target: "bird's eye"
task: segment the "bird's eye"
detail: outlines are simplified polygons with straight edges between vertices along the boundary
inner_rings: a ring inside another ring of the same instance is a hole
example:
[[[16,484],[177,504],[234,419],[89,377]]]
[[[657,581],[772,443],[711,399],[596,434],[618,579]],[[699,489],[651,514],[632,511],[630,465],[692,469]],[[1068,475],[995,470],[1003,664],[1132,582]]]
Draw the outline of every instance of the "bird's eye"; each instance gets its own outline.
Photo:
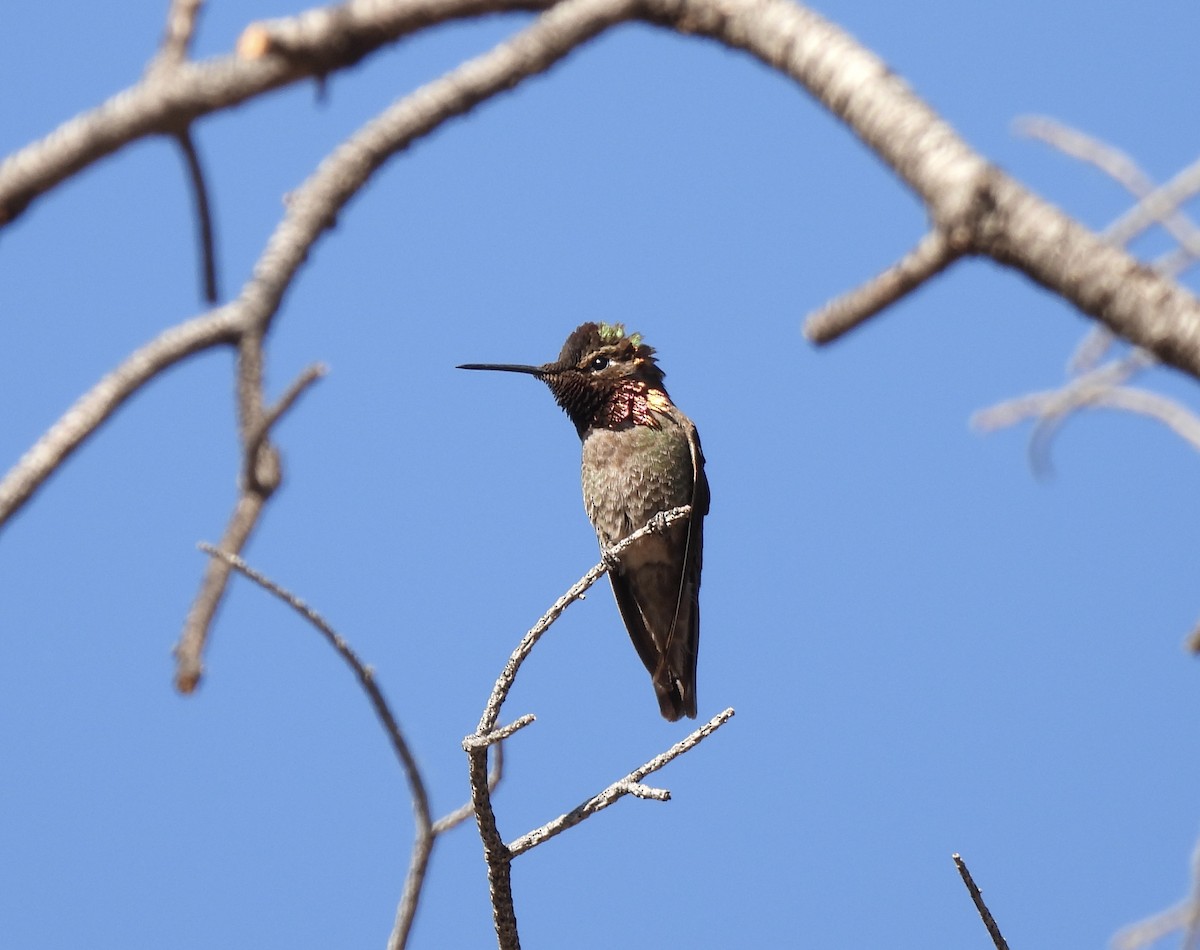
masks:
[[[598,356],[593,359],[589,365],[589,368],[594,371],[604,370],[609,365],[610,361],[607,356]]]

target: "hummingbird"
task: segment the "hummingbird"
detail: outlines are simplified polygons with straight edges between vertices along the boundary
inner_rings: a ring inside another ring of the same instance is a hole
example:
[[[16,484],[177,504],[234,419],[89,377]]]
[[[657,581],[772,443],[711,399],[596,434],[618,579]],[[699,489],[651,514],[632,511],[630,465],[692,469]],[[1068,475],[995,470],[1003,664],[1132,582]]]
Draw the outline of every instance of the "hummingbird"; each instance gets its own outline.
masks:
[[[699,437],[695,425],[671,400],[663,384],[665,374],[639,333],[627,335],[622,324],[587,322],[570,333],[556,361],[537,366],[509,364],[464,364],[457,368],[522,373],[541,378],[574,425],[582,443],[582,482],[584,505],[603,552],[647,524],[657,513],[690,504],[690,517],[640,539],[621,555],[608,574],[619,611],[638,655],[651,676],[662,716],[670,721],[697,716],[696,675],[699,640],[699,591],[701,579],[703,520],[709,510],[709,489]]]

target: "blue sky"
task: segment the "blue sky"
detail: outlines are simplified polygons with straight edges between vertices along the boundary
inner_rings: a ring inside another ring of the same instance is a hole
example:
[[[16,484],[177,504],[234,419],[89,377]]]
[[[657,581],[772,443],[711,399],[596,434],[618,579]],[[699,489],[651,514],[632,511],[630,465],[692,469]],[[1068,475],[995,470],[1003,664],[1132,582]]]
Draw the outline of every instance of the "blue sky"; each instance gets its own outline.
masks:
[[[1026,280],[986,262],[965,262],[842,343],[817,352],[799,334],[803,315],[900,256],[924,231],[923,210],[884,167],[798,88],[737,52],[631,25],[412,148],[377,176],[318,247],[287,298],[269,347],[272,392],[317,359],[332,370],[277,430],[287,476],[246,556],[319,608],[372,665],[415,747],[439,815],[467,798],[462,736],[472,729],[504,659],[526,629],[598,556],[580,501],[577,438],[543,386],[530,379],[455,372],[461,361],[547,361],[580,321],[622,320],[657,347],[672,395],[702,432],[713,499],[706,537],[699,699],[702,719],[733,705],[736,719],[657,777],[672,802],[626,801],[516,862],[513,883],[525,946],[989,946],[950,858],[962,851],[1012,946],[1102,947],[1117,929],[1182,897],[1199,821],[1195,746],[1200,670],[1180,644],[1200,613],[1195,452],[1156,423],[1099,412],[1068,423],[1055,445],[1053,479],[1031,475],[1023,430],[982,437],[966,425],[974,410],[1057,382],[1086,321]],[[359,689],[318,636],[250,583],[237,582],[218,620],[202,691],[186,700],[172,692],[170,651],[205,563],[194,543],[218,538],[234,499],[237,461],[229,354],[218,351],[181,365],[138,396],[52,480],[0,539],[0,946],[184,947],[381,947],[390,927],[411,843],[410,808],[403,779]],[[1097,173],[1010,132],[1014,117],[1047,113],[1128,150],[1159,180],[1194,159],[1200,131],[1189,108],[1200,7],[1184,2],[958,4],[922,0],[902,5],[828,3],[819,8],[885,58],[980,151],[1096,229],[1127,208],[1127,196]],[[178,157],[165,141],[145,141],[94,167],[30,209],[0,240],[0,312],[5,330],[0,465],[7,467],[100,375],[161,329],[199,312],[191,211]],[[508,840],[572,807],[688,732],[663,720],[607,590],[598,586],[537,647],[505,709],[539,719],[513,740],[496,813]],[[394,99],[520,27],[513,16],[434,31],[331,79],[324,103],[305,85],[202,121],[196,131],[213,186],[223,291],[241,287],[293,190],[332,147]],[[165,3],[17,5],[0,32],[0,153],[6,154],[137,79],[159,38]],[[479,840],[470,825],[443,839],[434,856],[413,947],[487,946],[493,940]],[[200,26],[199,56],[228,51],[244,23],[286,7],[212,2]],[[1193,382],[1162,371],[1153,384],[1195,404]],[[1135,247],[1150,256],[1168,247],[1150,236]]]

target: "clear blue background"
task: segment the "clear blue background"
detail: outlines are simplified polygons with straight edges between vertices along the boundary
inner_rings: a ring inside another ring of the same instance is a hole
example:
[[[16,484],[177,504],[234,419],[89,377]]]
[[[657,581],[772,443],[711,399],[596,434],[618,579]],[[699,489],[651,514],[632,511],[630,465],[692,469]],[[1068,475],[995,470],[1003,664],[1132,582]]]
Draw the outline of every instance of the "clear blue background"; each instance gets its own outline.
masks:
[[[669,805],[629,799],[515,863],[514,887],[525,946],[990,947],[949,856],[962,851],[1013,947],[1103,947],[1117,929],[1182,897],[1199,820],[1200,667],[1180,647],[1200,611],[1196,453],[1157,423],[1100,412],[1070,423],[1055,444],[1056,477],[1040,482],[1029,471],[1024,430],[982,437],[967,428],[972,412],[1009,396],[1057,385],[1086,320],[1021,277],[985,262],[965,262],[839,345],[817,352],[799,334],[803,315],[898,258],[925,230],[923,210],[883,166],[797,87],[739,52],[630,25],[398,156],[343,213],[289,293],[269,345],[272,393],[317,359],[333,370],[277,429],[287,477],[247,553],[251,562],[319,607],[374,667],[420,758],[438,814],[467,798],[462,736],[474,727],[491,684],[519,636],[598,556],[580,501],[576,434],[536,380],[455,372],[460,361],[547,361],[580,321],[622,319],[658,348],[672,395],[702,431],[713,494],[705,557],[700,716],[737,707],[729,726],[652,780],[674,792]],[[193,359],[150,385],[69,462],[0,537],[0,947],[382,947],[410,853],[411,811],[402,775],[357,686],[318,635],[266,594],[239,579],[218,620],[200,693],[175,695],[170,652],[205,563],[194,542],[219,539],[234,499],[238,460],[228,351]],[[883,57],[983,153],[1096,229],[1128,207],[1128,196],[1096,172],[1010,132],[1015,116],[1048,113],[1129,150],[1160,180],[1195,158],[1200,130],[1192,104],[1200,7],[1194,3],[838,3],[821,8]],[[139,142],[40,200],[0,238],[1,467],[5,467],[109,368],[161,330],[199,312],[192,214],[179,156],[166,140]],[[600,587],[555,627],[528,663],[505,712],[539,716],[512,744],[497,817],[509,840],[575,805],[689,731],[663,721],[607,591]],[[196,132],[213,188],[224,294],[237,293],[294,190],[331,148],[393,100],[520,27],[526,16],[438,29],[332,78],[323,103],[308,83],[200,122]],[[12,4],[0,30],[0,153],[8,153],[136,80],[159,40],[166,2]],[[486,947],[493,941],[479,838],[468,824],[439,843],[413,940],[416,947]],[[290,12],[284,4],[211,2],[200,25],[198,56],[227,52],[247,21]],[[1194,382],[1160,371],[1154,385],[1194,403]],[[1136,245],[1148,257],[1168,248],[1161,236]]]

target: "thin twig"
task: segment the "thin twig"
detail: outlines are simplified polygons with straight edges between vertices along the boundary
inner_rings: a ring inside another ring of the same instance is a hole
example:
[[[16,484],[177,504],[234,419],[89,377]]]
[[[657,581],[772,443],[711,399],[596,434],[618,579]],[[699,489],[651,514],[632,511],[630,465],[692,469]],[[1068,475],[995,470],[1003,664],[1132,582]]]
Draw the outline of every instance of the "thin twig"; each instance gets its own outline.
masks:
[[[244,459],[241,491],[219,546],[222,551],[234,555],[241,554],[258,523],[267,502],[281,483],[282,471],[279,454],[265,438],[262,422],[266,417],[263,406],[263,361],[262,334],[255,332],[243,332],[238,341],[237,381],[239,425],[242,435]],[[174,650],[176,661],[175,685],[181,693],[189,694],[195,691],[203,674],[203,654],[218,608],[225,597],[231,567],[221,559],[209,562],[199,590],[185,620],[180,638]]]
[[[298,399],[310,386],[328,373],[328,367],[322,363],[315,363],[306,368],[292,383],[276,403],[253,427],[252,431],[248,434],[243,452],[245,467],[243,473],[244,483],[249,484],[255,481],[255,465],[264,441],[275,425],[295,404]]]
[[[181,635],[173,651],[176,663],[174,683],[177,690],[187,696],[195,691],[204,673],[203,654],[212,624],[227,587],[231,569],[230,562],[224,557],[209,560],[201,581],[200,588],[185,618]],[[261,513],[265,499],[257,493],[249,492],[240,495],[220,543],[222,554],[232,556],[243,549]]]
[[[427,792],[419,767],[399,725],[369,666],[365,665],[342,636],[316,611],[297,596],[249,566],[239,556],[202,542],[200,549],[247,577],[280,599],[303,617],[319,631],[351,669],[368,698],[404,770],[412,796],[416,828],[412,855],[392,934],[388,943],[389,950],[405,947],[417,907],[435,837]]]
[[[197,19],[205,0],[171,0],[163,39],[158,53],[151,65],[152,70],[171,68],[180,65],[186,60],[194,36]]]
[[[535,721],[534,715],[526,714],[509,724],[499,728],[485,735],[473,735],[466,737],[463,741],[464,748],[468,750],[481,749],[499,743],[521,729]]]
[[[1114,950],[1142,950],[1173,931],[1183,930],[1183,950],[1195,950],[1200,936],[1200,842],[1196,842],[1191,859],[1191,895],[1188,899],[1121,930],[1112,940]]]
[[[841,337],[943,270],[962,255],[963,251],[955,246],[942,231],[934,230],[926,235],[904,258],[856,289],[833,300],[807,318],[804,327],[805,336],[816,345],[825,344]]]
[[[1074,376],[1089,372],[1098,367],[1101,362],[1111,349],[1116,339],[1115,335],[1102,325],[1095,325],[1088,331],[1077,345],[1067,362],[1067,375]]]
[[[1122,247],[1152,224],[1159,223],[1193,258],[1200,256],[1200,231],[1180,209],[1182,202],[1166,203],[1152,180],[1127,153],[1081,131],[1044,116],[1027,116],[1014,123],[1017,132],[1046,143],[1074,158],[1092,164],[1123,187],[1139,201],[1134,209],[1142,209],[1137,216],[1130,211],[1102,233],[1104,237]],[[1135,222],[1136,230],[1129,227]]]
[[[1185,928],[1193,915],[1194,909],[1191,901],[1184,901],[1166,910],[1153,915],[1122,929],[1112,939],[1113,950],[1140,950],[1151,945],[1170,933]]]
[[[1001,933],[999,928],[983,900],[981,892],[975,883],[961,856],[956,852],[952,858],[965,884],[979,914],[992,940],[996,950],[1008,950],[1008,946]]]
[[[1106,229],[1105,235],[1110,240],[1120,244],[1125,244],[1152,224],[1163,220],[1200,192],[1200,161],[1196,161],[1176,174],[1167,182],[1157,188],[1114,222]],[[1195,260],[1200,254],[1196,239],[1181,242]]]
[[[434,822],[433,828],[435,835],[439,835],[456,827],[474,815],[474,801],[468,801],[456,809]],[[492,766],[487,778],[487,789],[489,794],[494,793],[503,777],[504,769],[504,746],[502,742],[489,747],[492,757]]]
[[[202,291],[205,301],[216,304],[219,297],[213,221],[207,185],[200,159],[189,126],[174,136],[183,155],[193,198],[198,225],[198,237]]]
[[[670,798],[663,790],[649,789],[640,785],[641,780],[692,748],[734,716],[734,708],[727,708],[679,742],[568,812],[508,844],[507,849],[511,857],[515,857],[565,831],[611,805],[627,794],[664,801]]]
[[[992,431],[1011,426],[1029,418],[1036,422],[1030,440],[1030,461],[1035,472],[1046,473],[1051,470],[1049,450],[1054,436],[1065,421],[1083,408],[1104,407],[1132,410],[1156,418],[1188,438],[1200,438],[1200,420],[1195,420],[1185,408],[1167,399],[1145,391],[1121,386],[1123,382],[1154,363],[1153,357],[1144,350],[1134,350],[1126,356],[1095,368],[1058,389],[1033,393],[997,404],[977,412],[971,417],[971,426],[983,431]]]

